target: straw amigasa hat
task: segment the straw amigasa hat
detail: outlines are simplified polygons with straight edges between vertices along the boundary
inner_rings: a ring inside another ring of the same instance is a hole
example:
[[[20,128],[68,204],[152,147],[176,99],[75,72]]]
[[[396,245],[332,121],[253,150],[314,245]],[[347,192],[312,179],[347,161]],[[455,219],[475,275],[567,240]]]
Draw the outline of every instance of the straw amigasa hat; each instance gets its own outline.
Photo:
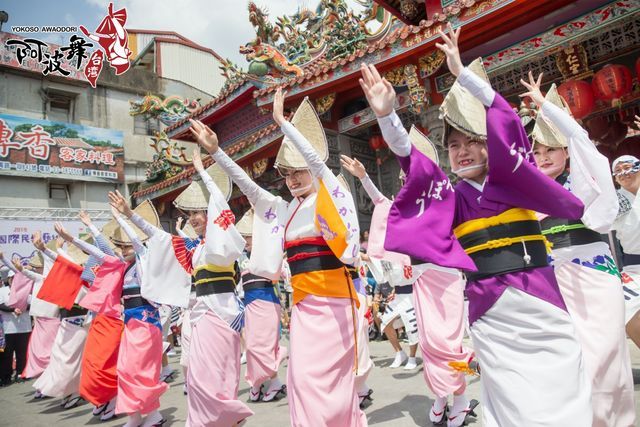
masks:
[[[533,144],[538,143],[549,147],[560,148],[564,148],[568,146],[567,140],[557,128],[557,127],[548,120],[540,110],[535,123],[531,136],[532,142]],[[545,102],[549,102],[565,110],[570,116],[571,114],[569,109],[557,91],[556,85],[554,83],[545,96]]]
[[[71,243],[67,243],[66,249],[65,249],[67,253],[76,264],[80,265],[84,265],[89,259],[89,255],[85,253],[79,248],[75,245]],[[80,239],[90,244],[94,244],[94,238],[89,234],[85,234],[78,237],[81,238]]]
[[[439,165],[439,160],[437,150],[435,146],[431,140],[422,132],[413,124],[409,132],[409,138],[411,142],[416,148],[419,151],[438,165]],[[406,175],[402,169],[400,169],[399,178],[401,180],[405,179]]]
[[[103,226],[102,234],[112,242],[117,245],[128,246],[132,245],[132,241],[120,226],[115,218]],[[159,218],[154,206],[149,200],[146,200],[133,210],[133,211],[154,226],[159,227],[160,223]],[[134,229],[141,241],[146,241],[149,237],[130,221],[129,219],[125,218],[125,221]]]
[[[237,231],[244,237],[252,237],[252,232],[254,213],[254,209],[250,208],[235,225]]]
[[[302,135],[306,138],[316,151],[324,162],[328,159],[329,153],[327,141],[324,129],[318,116],[316,111],[308,98],[305,98],[296,111],[291,122]],[[274,168],[280,168],[297,170],[304,169],[308,169],[308,165],[303,157],[289,138],[285,136],[276,157]]]
[[[183,211],[207,211],[209,202],[209,193],[204,182],[200,178],[197,173],[194,178],[187,188],[175,199],[173,203],[175,207]],[[232,189],[232,183],[230,179],[218,164],[213,164],[205,170],[212,178],[215,184],[220,190],[228,202],[231,195]]]
[[[456,80],[444,100],[440,107],[440,115],[444,120],[444,129],[442,142],[443,146],[447,146],[447,140],[452,130],[457,130],[472,138],[486,140],[487,135],[486,122],[486,113],[485,106]],[[481,57],[470,63],[468,69],[487,82],[489,82]]]
[[[30,259],[28,263],[31,267],[36,268],[43,268],[44,266],[44,260],[43,255],[40,251],[36,251],[32,257]]]

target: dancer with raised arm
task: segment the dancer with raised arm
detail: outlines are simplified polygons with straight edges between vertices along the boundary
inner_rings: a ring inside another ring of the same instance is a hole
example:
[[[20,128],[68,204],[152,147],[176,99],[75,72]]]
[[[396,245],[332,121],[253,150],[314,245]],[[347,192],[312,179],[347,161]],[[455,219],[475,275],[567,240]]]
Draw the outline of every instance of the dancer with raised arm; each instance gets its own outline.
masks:
[[[467,277],[466,293],[469,299],[469,319],[474,348],[482,369],[481,389],[484,423],[488,426],[525,425],[529,426],[592,425],[591,388],[584,371],[580,346],[552,269],[548,264],[545,240],[533,211],[574,219],[582,217],[584,205],[574,196],[539,172],[533,163],[529,141],[520,121],[507,102],[491,88],[479,60],[467,68],[462,65],[458,49],[459,29],[455,31],[448,25],[449,35],[440,34],[444,42],[436,45],[445,53],[449,69],[457,79],[441,107],[445,122],[444,140],[449,147],[449,160],[453,171],[462,180],[454,187],[436,164],[411,146],[407,133],[394,110],[395,93],[391,84],[380,76],[374,66],[363,67],[361,85],[372,109],[376,115],[385,139],[398,158],[408,178],[390,209],[384,249],[407,254],[424,262],[464,270]],[[461,426],[467,413],[454,402],[448,421],[448,426]]]
[[[353,370],[357,362],[357,294],[345,265],[354,263],[359,253],[359,230],[354,202],[325,163],[329,155],[324,129],[309,100],[303,101],[290,122],[284,117],[284,95],[279,89],[274,98],[273,117],[285,135],[276,159],[276,165],[294,199],[289,203],[261,188],[219,148],[218,139],[213,131],[200,122],[192,121],[192,133],[198,142],[231,177],[255,208],[253,231],[253,249],[250,263],[253,273],[274,280],[280,276],[284,249],[291,270],[293,293],[293,306],[290,325],[290,357],[287,377],[288,397],[292,425],[296,427],[318,425],[333,427],[368,425],[359,405]]]
[[[584,215],[578,221],[548,215],[541,219],[542,234],[553,244],[551,257],[556,277],[582,347],[586,371],[591,379],[594,416],[593,426],[629,426],[635,424],[635,404],[631,363],[625,330],[624,297],[619,273],[607,243],[602,240],[601,234],[610,232],[618,211],[618,200],[609,168],[609,160],[598,151],[583,128],[570,115],[553,84],[544,97],[540,90],[542,74],[536,80],[530,71],[528,81],[521,81],[528,91],[520,96],[528,96],[536,103],[539,112],[531,136],[533,143],[533,154],[540,171],[566,188],[585,204]]]

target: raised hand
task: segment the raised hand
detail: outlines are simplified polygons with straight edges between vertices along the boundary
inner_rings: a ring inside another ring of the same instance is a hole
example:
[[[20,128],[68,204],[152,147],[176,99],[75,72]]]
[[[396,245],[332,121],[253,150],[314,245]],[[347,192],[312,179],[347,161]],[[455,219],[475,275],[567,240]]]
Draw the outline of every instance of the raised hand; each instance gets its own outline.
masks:
[[[193,162],[194,167],[199,173],[204,171],[205,170],[200,153],[200,149],[198,148],[194,148],[192,156]]]
[[[118,190],[114,192],[109,192],[108,196],[110,205],[114,208],[120,213],[124,215],[129,218],[134,214],[130,207],[128,203]]]
[[[453,30],[451,23],[447,23],[447,28],[449,35],[445,34],[442,30],[437,31],[445,43],[436,43],[435,46],[445,53],[448,68],[453,75],[457,77],[463,71],[464,67],[461,60],[458,45],[458,43],[461,27]]]
[[[529,71],[528,76],[528,81],[521,79],[521,84],[529,91],[519,95],[521,98],[530,97],[536,104],[539,110],[541,108],[545,100],[545,99],[540,89],[543,75],[543,73],[540,73],[536,81],[533,77],[532,71]]]
[[[362,64],[361,67],[362,78],[358,79],[371,108],[377,117],[383,117],[388,115],[393,111],[396,97],[395,91],[392,85],[386,79],[381,77],[375,66]]]
[[[18,259],[12,259],[11,261],[15,268],[19,271],[23,271],[24,267],[23,266]],[[1,257],[1,253],[0,255]]]
[[[44,251],[45,249],[45,245],[41,237],[41,231],[37,231],[33,234],[32,238],[32,242],[36,248],[40,251]]]
[[[280,126],[286,121],[284,114],[284,101],[286,97],[286,92],[283,93],[282,88],[278,87],[274,96],[273,107],[273,117],[275,122]]]
[[[184,220],[185,219],[181,216],[177,218],[176,223],[176,228],[178,229],[182,229],[182,224]]]
[[[218,138],[214,131],[200,121],[190,119],[191,126],[189,129],[192,135],[196,140],[200,146],[204,148],[209,154],[214,154],[218,150],[219,146]]]
[[[61,222],[56,222],[54,226],[55,230],[61,238],[62,237],[65,241],[69,242],[73,242],[73,237],[64,227]]]
[[[351,158],[345,155],[340,155],[340,162],[342,167],[355,177],[362,179],[367,175],[366,170],[363,164],[358,160],[354,158]]]
[[[91,226],[92,223],[91,218],[89,214],[83,210],[80,212],[78,216],[81,221],[84,225],[88,227]]]

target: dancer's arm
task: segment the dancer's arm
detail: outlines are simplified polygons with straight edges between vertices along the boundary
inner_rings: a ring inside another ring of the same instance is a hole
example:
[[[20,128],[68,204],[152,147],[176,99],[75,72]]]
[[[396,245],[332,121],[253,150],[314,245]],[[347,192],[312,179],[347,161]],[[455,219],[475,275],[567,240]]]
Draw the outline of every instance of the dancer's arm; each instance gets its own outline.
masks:
[[[143,218],[134,212],[130,207],[128,203],[119,191],[117,190],[114,192],[109,192],[108,196],[110,205],[118,212],[128,218],[149,237],[153,236],[158,229],[158,228],[148,222]]]
[[[55,225],[55,229],[58,234],[66,241],[73,244],[79,248],[83,251],[93,256],[99,260],[104,262],[104,259],[107,255],[95,246],[78,238],[73,236],[64,228],[62,224],[58,222]]]
[[[340,159],[342,167],[346,170],[353,176],[359,179],[368,195],[375,204],[386,199],[386,197],[382,194],[369,177],[363,164],[358,160],[341,154],[341,159]]]

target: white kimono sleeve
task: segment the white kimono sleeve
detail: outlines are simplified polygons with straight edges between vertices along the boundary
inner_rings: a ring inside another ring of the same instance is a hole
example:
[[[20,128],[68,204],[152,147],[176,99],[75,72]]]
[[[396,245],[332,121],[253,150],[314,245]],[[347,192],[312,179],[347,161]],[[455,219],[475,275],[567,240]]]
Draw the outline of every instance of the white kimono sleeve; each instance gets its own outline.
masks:
[[[543,117],[552,123],[567,139],[570,159],[570,191],[583,202],[585,206],[584,213],[581,219],[587,227],[600,233],[607,233],[611,228],[616,218],[619,206],[618,200],[609,167],[608,159],[598,151],[590,139],[587,132],[568,114],[564,110],[549,102],[545,102],[541,108]]]
[[[202,171],[200,175],[210,194],[207,216],[206,236],[204,245],[205,257],[208,263],[221,266],[227,266],[234,263],[243,252],[245,245],[245,241],[235,227],[234,222],[229,218],[233,215],[225,198],[208,173]]]
[[[253,248],[248,268],[251,273],[273,280],[279,280],[284,251],[284,232],[288,203],[278,196],[273,195],[260,187],[230,158],[220,149],[213,154],[214,159],[247,197],[254,208],[255,213],[253,218],[252,243]]]

